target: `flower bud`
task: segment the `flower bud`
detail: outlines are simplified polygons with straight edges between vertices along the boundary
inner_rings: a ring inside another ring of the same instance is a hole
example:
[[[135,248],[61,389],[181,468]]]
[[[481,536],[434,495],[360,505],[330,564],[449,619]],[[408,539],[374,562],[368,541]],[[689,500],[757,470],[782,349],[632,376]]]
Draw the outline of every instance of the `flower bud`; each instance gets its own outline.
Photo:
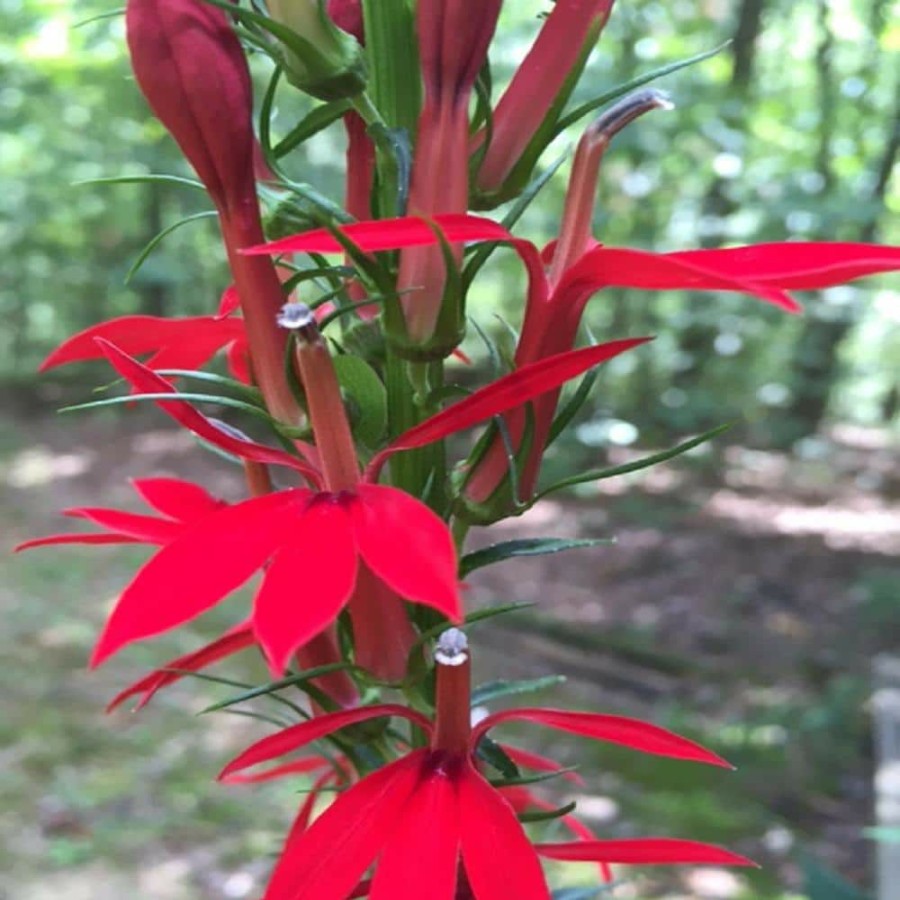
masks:
[[[328,101],[355,96],[363,90],[366,82],[366,72],[361,47],[352,35],[338,27],[325,10],[322,0],[269,0],[268,9],[273,21],[290,29],[291,35],[278,35],[284,45],[283,62],[287,79],[295,86],[314,97]]]

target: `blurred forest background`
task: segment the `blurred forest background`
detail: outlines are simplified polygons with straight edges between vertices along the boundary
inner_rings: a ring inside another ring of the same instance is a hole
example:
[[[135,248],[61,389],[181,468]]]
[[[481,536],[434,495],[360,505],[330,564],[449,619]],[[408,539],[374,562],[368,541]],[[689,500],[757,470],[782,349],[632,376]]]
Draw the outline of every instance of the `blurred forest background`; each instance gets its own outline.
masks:
[[[593,488],[500,529],[502,536],[539,533],[562,524],[572,534],[619,537],[618,547],[518,570],[519,585],[500,569],[474,585],[478,600],[547,598],[515,631],[524,673],[566,672],[571,702],[656,718],[697,734],[742,766],[728,782],[607,752],[584,806],[609,833],[640,831],[719,840],[761,858],[767,869],[750,881],[713,871],[624,883],[616,896],[850,899],[874,896],[873,837],[872,783],[871,659],[895,648],[900,631],[900,471],[900,281],[886,276],[804,297],[806,315],[791,318],[746,298],[607,292],[589,305],[589,325],[596,335],[658,334],[652,353],[628,355],[602,370],[591,412],[548,461],[551,468],[620,459],[728,421],[736,425],[717,446],[648,476]],[[90,364],[35,377],[40,360],[67,335],[105,318],[130,313],[197,315],[214,309],[226,281],[223,256],[203,193],[168,183],[98,184],[97,179],[152,173],[191,174],[137,92],[126,63],[122,20],[98,0],[0,0],[0,317],[1,501],[10,544],[27,536],[61,529],[52,514],[61,506],[124,500],[129,476],[169,472],[195,477],[227,494],[235,486],[148,410],[57,418],[55,408],[85,399],[105,371]],[[786,239],[900,242],[900,3],[883,0],[619,0],[574,102],[662,66],[721,46],[720,52],[655,84],[671,92],[677,110],[647,117],[617,138],[604,164],[596,227],[602,241],[660,250]],[[193,684],[134,721],[101,718],[102,702],[139,669],[193,643],[176,637],[88,679],[82,668],[96,621],[140,554],[83,555],[73,549],[4,561],[3,690],[0,694],[0,835],[0,896],[16,900],[130,895],[153,900],[252,896],[296,796],[283,787],[249,797],[209,785],[209,773],[253,723],[228,720],[214,730],[184,714],[211,685]],[[496,315],[518,323],[523,276],[498,253],[473,305],[478,323],[502,336]],[[341,199],[342,131],[337,127],[288,158],[288,170],[335,200]],[[492,60],[498,82],[511,71],[535,33],[541,1],[509,0]],[[554,236],[569,166],[564,163],[517,230],[537,242]],[[285,132],[306,102],[285,92],[278,98]],[[178,226],[135,270],[134,263],[158,233]],[[509,634],[485,627],[485,643],[508,649]],[[568,151],[578,131],[559,141],[558,154]],[[464,347],[481,359],[475,336]]]

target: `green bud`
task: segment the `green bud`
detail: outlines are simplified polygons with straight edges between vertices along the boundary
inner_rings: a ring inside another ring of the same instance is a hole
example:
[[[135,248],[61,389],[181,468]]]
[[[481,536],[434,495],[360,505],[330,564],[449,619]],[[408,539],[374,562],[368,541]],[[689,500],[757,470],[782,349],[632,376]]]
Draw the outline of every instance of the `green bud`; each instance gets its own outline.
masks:
[[[351,97],[361,93],[366,84],[367,77],[362,48],[353,36],[337,27],[325,11],[324,0],[267,0],[271,19],[291,30],[291,37],[279,35],[284,45],[283,62],[286,77],[294,86],[319,99],[330,101]]]

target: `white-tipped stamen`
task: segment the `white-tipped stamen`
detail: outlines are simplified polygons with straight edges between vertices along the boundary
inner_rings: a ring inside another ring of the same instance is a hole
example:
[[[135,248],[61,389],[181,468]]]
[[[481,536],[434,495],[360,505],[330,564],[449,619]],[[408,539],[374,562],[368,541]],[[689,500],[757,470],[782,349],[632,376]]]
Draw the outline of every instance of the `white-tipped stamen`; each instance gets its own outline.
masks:
[[[318,336],[318,328],[313,311],[305,304],[297,302],[290,302],[282,306],[276,317],[277,324],[281,327],[294,332],[308,341],[314,341]]]

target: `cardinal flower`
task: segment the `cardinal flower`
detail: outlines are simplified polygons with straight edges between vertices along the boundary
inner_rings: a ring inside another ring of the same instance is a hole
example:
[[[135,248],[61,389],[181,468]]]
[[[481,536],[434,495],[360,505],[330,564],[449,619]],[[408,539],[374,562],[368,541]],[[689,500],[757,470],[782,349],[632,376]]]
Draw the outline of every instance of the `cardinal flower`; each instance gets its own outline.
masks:
[[[239,318],[225,318],[218,316],[171,318],[142,315],[118,317],[92,326],[72,336],[55,349],[41,364],[40,370],[45,371],[61,365],[104,358],[95,338],[104,338],[132,356],[150,354],[145,363],[154,370],[167,369],[191,370],[200,368],[220,350],[225,349],[230,370],[234,376],[245,383],[251,381],[247,357],[248,350],[243,321]]]
[[[733,291],[757,297],[788,312],[799,312],[801,307],[787,291],[820,289],[868,275],[900,269],[900,248],[860,243],[816,242],[771,243],[754,246],[659,253],[600,245],[591,237],[591,220],[601,159],[615,133],[646,112],[672,105],[656,91],[641,91],[629,96],[611,108],[588,129],[578,147],[569,184],[560,238],[546,249],[540,262],[527,255],[529,285],[522,328],[515,355],[515,366],[526,366],[573,347],[586,304],[601,288],[616,287],[649,290]],[[528,410],[523,406],[506,417],[506,427],[515,451],[521,450],[527,433],[529,442],[519,482],[521,502],[532,496],[557,404],[558,392],[548,392]],[[498,489],[506,483],[510,467],[508,442],[498,433],[473,470],[465,487],[469,515],[483,523],[509,513],[507,495]]]
[[[472,728],[470,724],[469,691],[470,665],[467,641],[463,633],[453,628],[443,634],[436,647],[437,693],[435,721],[403,706],[386,704],[317,717],[259,741],[226,766],[219,778],[228,779],[242,771],[301,748],[344,727],[376,717],[401,716],[424,731],[429,746],[411,751],[349,787],[309,828],[292,830],[266,892],[264,900],[342,900],[356,893],[367,870],[375,863],[374,875],[367,887],[369,900],[422,900],[422,886],[428,884],[428,900],[453,900],[464,883],[475,900],[549,900],[550,895],[538,856],[578,860],[752,865],[749,860],[717,847],[694,842],[651,839],[624,841],[580,840],[570,843],[532,845],[503,790],[487,781],[476,753],[480,739],[490,730],[507,721],[525,721],[651,754],[726,767],[727,762],[693,742],[651,724],[623,717],[538,708],[514,709],[492,714]]]

